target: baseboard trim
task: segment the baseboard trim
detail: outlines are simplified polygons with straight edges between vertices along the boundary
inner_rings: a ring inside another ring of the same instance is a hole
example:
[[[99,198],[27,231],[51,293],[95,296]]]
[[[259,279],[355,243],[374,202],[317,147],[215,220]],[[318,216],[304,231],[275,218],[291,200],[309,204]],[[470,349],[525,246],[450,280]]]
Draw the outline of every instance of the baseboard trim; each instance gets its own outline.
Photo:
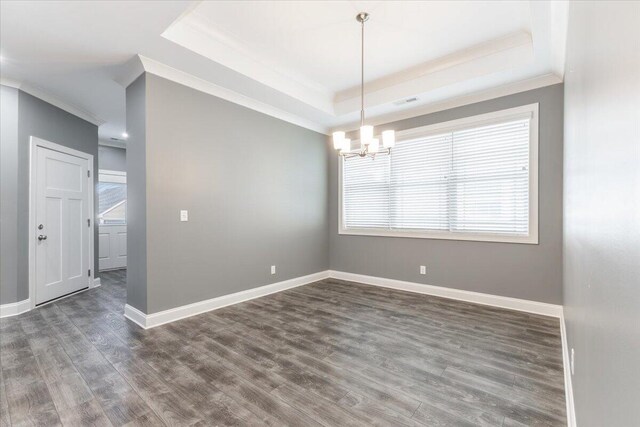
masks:
[[[329,277],[329,271],[320,272],[287,280],[211,299],[198,302],[151,314],[146,314],[135,308],[127,304],[125,307],[125,317],[137,324],[143,328],[148,329],[182,319],[246,301],[264,296],[325,279]]]
[[[564,376],[565,394],[567,418],[567,427],[576,427],[577,425],[573,392],[570,359],[564,312],[564,309],[560,319],[561,336],[562,346],[563,364]]]
[[[31,304],[30,299],[26,299],[18,302],[0,305],[0,318],[15,316],[27,312],[31,310]]]
[[[479,304],[503,308],[525,312],[559,318],[562,316],[562,306],[558,305],[527,300],[469,291],[398,280],[331,270],[330,269],[329,274],[332,278],[405,291],[430,295]]]
[[[147,315],[141,311],[130,305],[126,304],[124,311],[124,317],[130,320],[135,323],[142,328],[147,329],[146,322]]]
[[[98,276],[98,278],[94,278],[92,285],[90,288],[95,288],[101,286],[101,280]]]

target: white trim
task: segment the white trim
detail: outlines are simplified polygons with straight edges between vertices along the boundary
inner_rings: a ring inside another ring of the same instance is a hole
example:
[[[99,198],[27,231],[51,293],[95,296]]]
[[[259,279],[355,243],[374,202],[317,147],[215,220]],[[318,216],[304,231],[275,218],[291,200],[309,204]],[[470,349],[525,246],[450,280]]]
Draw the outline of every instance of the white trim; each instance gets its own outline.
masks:
[[[535,103],[516,107],[462,118],[420,127],[408,129],[396,132],[396,138],[399,142],[403,140],[445,132],[521,118],[530,117],[529,164],[529,234],[525,236],[519,236],[489,233],[470,233],[432,230],[407,230],[367,229],[348,229],[344,227],[343,190],[343,170],[345,159],[340,156],[338,170],[338,235],[378,236],[391,237],[436,239],[470,241],[493,242],[527,244],[539,244],[538,228],[538,188],[539,120],[539,104]]]
[[[328,128],[312,121],[291,113],[272,106],[218,85],[146,57],[138,55],[143,65],[145,71],[155,75],[208,94],[276,118],[314,131],[320,133],[328,135]]]
[[[249,47],[230,38],[224,31],[220,31],[204,16],[196,12],[194,7],[193,11],[184,13],[160,35],[168,40],[252,79],[268,87],[276,90],[328,114],[334,115],[334,97],[335,93],[324,86],[302,74],[267,61]]]
[[[450,299],[503,308],[524,312],[560,318],[562,314],[562,305],[552,304],[476,292],[430,285],[418,283],[385,278],[351,273],[331,270],[328,275],[332,278],[405,291],[436,296]]]
[[[93,284],[93,278],[96,272],[94,248],[94,231],[96,219],[94,212],[94,205],[95,187],[93,183],[94,175],[93,167],[94,159],[93,155],[32,136],[30,136],[29,151],[29,257],[28,261],[29,269],[29,293],[31,308],[35,308],[36,304],[36,280],[35,267],[36,217],[35,218],[36,192],[34,188],[36,181],[36,170],[35,163],[37,160],[35,155],[36,147],[41,147],[67,154],[87,160],[89,175],[88,209],[91,220],[89,233],[90,267],[92,274],[88,279],[87,287],[91,288]]]
[[[396,113],[390,112],[373,115],[370,113],[367,119],[367,123],[374,126],[388,125],[394,122],[470,105],[524,92],[562,83],[563,79],[555,74],[549,73],[543,75],[520,81],[497,86],[465,95],[447,99],[440,102],[436,102],[425,105],[408,108]],[[359,130],[360,121],[339,124],[330,127],[329,132],[340,131],[350,132]]]
[[[43,101],[61,109],[81,119],[89,122],[97,126],[100,126],[107,122],[99,118],[81,108],[66,102],[38,87],[17,80],[2,78],[0,84],[18,89],[35,97]]]
[[[574,400],[571,369],[567,335],[566,328],[566,324],[563,310],[560,320],[563,362],[564,374],[565,396],[566,403],[567,423],[567,427],[576,427],[577,425]]]
[[[31,307],[31,303],[30,299],[26,299],[18,302],[0,305],[0,318],[2,318],[14,316],[30,311]]]
[[[320,272],[275,283],[263,286],[186,305],[151,314],[146,314],[135,308],[127,304],[125,307],[125,317],[142,327],[147,329],[220,308],[239,303],[271,294],[325,279],[329,277],[329,271]]]
[[[91,284],[90,288],[96,288],[100,286],[101,286],[101,280],[98,276],[98,278],[94,278],[92,285]]]
[[[142,328],[147,329],[152,326],[146,326],[147,322],[147,315],[141,311],[130,305],[126,303],[124,313],[124,317],[130,320]]]

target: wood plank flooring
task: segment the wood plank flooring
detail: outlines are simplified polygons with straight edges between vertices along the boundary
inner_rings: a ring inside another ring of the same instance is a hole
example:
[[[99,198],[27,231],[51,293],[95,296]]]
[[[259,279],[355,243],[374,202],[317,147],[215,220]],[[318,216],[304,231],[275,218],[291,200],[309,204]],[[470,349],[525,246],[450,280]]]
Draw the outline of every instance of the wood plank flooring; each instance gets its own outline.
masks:
[[[103,286],[1,321],[0,425],[137,426],[179,425],[412,426],[566,426],[559,320],[484,306],[333,280],[326,280],[144,331],[124,318],[126,270],[101,274]]]

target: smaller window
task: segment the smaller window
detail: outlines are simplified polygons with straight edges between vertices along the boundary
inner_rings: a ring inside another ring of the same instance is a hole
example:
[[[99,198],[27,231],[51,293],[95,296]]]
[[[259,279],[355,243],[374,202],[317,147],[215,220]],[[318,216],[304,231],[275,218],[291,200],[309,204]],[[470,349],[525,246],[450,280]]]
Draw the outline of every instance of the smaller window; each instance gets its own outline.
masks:
[[[127,194],[126,177],[126,173],[122,172],[101,170],[99,173],[99,180],[97,188],[99,209],[98,220],[99,225],[126,225]]]

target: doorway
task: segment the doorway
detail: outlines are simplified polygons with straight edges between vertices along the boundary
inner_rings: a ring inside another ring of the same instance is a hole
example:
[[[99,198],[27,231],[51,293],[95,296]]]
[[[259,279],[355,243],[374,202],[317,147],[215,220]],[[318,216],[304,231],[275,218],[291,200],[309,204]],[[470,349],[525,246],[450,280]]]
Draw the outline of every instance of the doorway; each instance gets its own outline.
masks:
[[[30,221],[30,293],[33,297],[31,304],[35,306],[88,288],[92,285],[93,255],[93,155],[75,150],[31,136],[31,144]]]
[[[98,198],[98,237],[99,271],[103,271],[127,268],[127,223],[126,219],[127,203],[126,172],[99,169],[97,194]]]

